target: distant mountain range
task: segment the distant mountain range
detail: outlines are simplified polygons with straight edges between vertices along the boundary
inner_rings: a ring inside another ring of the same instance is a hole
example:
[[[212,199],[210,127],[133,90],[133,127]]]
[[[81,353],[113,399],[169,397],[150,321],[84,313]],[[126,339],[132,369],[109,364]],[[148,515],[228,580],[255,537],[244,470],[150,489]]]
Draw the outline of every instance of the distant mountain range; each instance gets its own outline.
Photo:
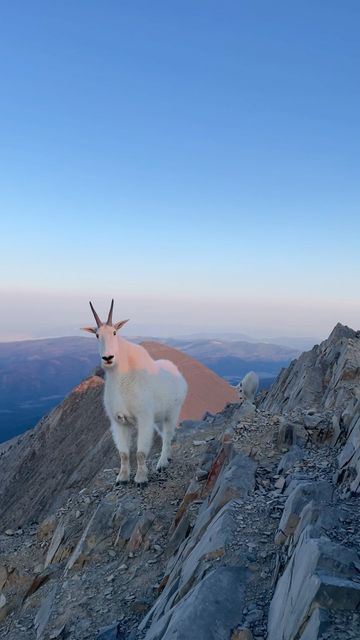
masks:
[[[33,426],[68,394],[83,378],[89,375],[99,364],[98,346],[96,340],[84,337],[65,337],[7,343],[0,343],[0,441],[4,441]],[[234,384],[248,371],[252,369],[258,373],[261,379],[262,386],[268,386],[282,368],[288,365],[291,360],[299,355],[299,350],[283,346],[260,342],[233,341],[221,339],[197,339],[192,337],[186,338],[151,339],[182,351],[196,359],[213,371]],[[136,337],[134,341],[141,342],[144,338]]]
[[[186,335],[179,335],[174,339],[188,342],[198,340],[206,340],[211,341],[218,340],[232,343],[237,342],[241,342],[261,344],[270,344],[278,346],[284,346],[290,349],[300,352],[311,349],[316,344],[320,343],[321,339],[318,337],[301,337],[293,336],[267,337],[257,338],[247,334],[230,332],[220,332],[215,335],[214,333],[197,333]]]
[[[299,356],[299,350],[283,346],[261,342],[253,343],[242,341],[228,341],[220,339],[195,339],[169,338],[163,342],[180,350],[197,359],[209,368],[229,381],[235,383],[239,380],[250,370],[254,370],[260,377],[261,387],[267,387],[277,375],[281,368],[288,366],[291,360]]]

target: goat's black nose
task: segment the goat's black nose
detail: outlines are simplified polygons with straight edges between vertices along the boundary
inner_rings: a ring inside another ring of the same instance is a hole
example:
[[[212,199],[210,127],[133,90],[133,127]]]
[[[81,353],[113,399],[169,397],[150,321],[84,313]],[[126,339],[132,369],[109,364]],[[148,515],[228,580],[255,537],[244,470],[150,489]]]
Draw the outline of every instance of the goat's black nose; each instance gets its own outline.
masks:
[[[102,358],[105,362],[109,363],[113,360],[114,356],[115,355],[111,355],[107,356],[103,356]]]

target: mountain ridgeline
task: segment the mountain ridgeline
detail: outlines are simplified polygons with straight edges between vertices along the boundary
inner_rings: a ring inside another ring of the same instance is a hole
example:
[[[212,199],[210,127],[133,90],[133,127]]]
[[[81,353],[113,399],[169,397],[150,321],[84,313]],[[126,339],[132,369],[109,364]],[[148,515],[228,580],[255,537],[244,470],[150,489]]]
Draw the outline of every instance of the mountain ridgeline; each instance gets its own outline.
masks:
[[[33,426],[46,414],[63,400],[66,395],[98,366],[99,362],[98,346],[95,339],[82,337],[67,337],[6,343],[0,343],[0,442],[5,441]],[[252,369],[257,372],[261,379],[261,386],[267,386],[275,377],[281,368],[286,365],[299,353],[295,350],[273,344],[253,343],[206,339],[168,339],[161,342],[182,352],[196,359],[210,369],[230,382],[236,382]]]

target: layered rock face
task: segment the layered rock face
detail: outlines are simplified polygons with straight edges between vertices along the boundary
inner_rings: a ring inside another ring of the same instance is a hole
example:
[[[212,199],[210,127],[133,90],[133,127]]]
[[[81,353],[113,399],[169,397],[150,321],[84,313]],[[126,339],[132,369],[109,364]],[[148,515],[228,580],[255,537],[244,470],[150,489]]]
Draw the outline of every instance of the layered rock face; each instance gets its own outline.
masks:
[[[353,407],[360,394],[360,333],[338,323],[328,338],[319,345],[315,345],[311,351],[305,352],[286,369],[282,370],[277,379],[260,405],[262,409],[276,413],[280,413],[294,409],[298,407],[335,410],[341,413],[350,403]]]

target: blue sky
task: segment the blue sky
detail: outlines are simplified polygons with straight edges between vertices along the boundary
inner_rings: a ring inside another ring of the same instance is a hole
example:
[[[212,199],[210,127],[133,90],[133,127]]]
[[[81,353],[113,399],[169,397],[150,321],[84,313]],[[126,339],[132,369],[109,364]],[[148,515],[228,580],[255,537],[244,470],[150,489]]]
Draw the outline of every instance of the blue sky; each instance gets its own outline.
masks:
[[[359,266],[359,182],[360,44],[358,36],[360,9],[358,2],[223,1],[137,2],[104,1],[15,2],[0,6],[0,137],[1,294],[4,308],[0,339],[50,332],[56,311],[58,334],[89,320],[86,300],[90,297],[106,308],[108,297],[115,295],[122,316],[134,315],[134,328],[164,332],[227,329],[263,334],[325,335],[337,320],[360,327]],[[14,312],[29,319],[22,331]],[[37,300],[30,315],[29,300]]]

